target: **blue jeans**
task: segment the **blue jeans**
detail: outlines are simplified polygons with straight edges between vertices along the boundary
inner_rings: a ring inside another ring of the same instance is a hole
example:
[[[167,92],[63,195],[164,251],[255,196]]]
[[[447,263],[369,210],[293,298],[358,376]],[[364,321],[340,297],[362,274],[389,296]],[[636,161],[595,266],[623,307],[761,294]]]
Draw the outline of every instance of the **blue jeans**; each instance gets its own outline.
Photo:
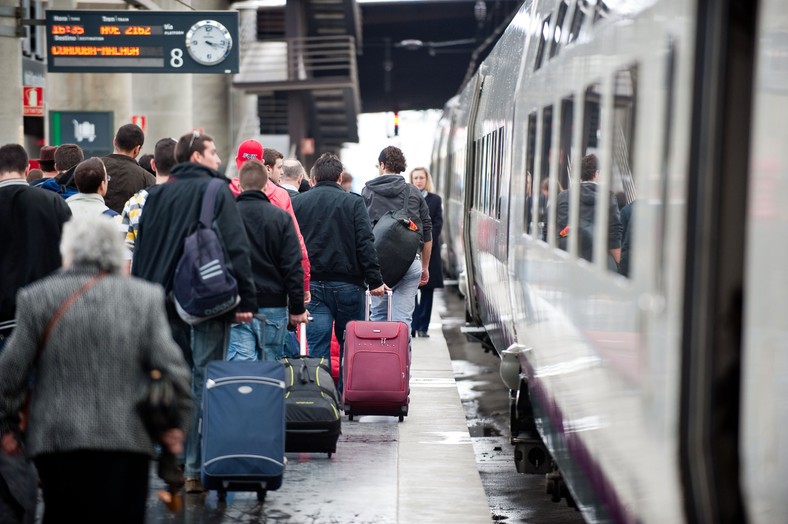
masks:
[[[224,359],[228,338],[229,325],[225,320],[211,319],[191,327],[191,351],[193,360],[192,375],[192,390],[194,401],[194,409],[192,422],[186,441],[184,474],[185,478],[199,478],[201,470],[201,437],[199,431],[199,426],[202,415],[202,400],[206,366],[211,361]]]
[[[230,338],[226,361],[257,361],[262,354],[265,360],[278,360],[284,357],[285,349],[285,339],[289,317],[286,307],[269,307],[258,309],[257,313],[265,316],[265,323],[255,317],[251,323],[233,324],[230,331]]]
[[[310,285],[311,301],[307,306],[310,315],[314,320],[308,324],[307,335],[307,341],[310,355],[330,359],[330,350],[332,326],[340,346],[340,369],[338,387],[338,391],[342,392],[342,363],[344,351],[344,334],[347,321],[364,319],[365,297],[365,289],[359,285],[338,281],[312,281]]]
[[[407,323],[409,335],[411,330],[413,312],[415,307],[415,302],[421,276],[422,269],[420,256],[417,256],[411,265],[406,274],[392,289],[392,320]],[[388,297],[372,297],[372,309],[371,320],[376,321],[384,321],[387,319]]]

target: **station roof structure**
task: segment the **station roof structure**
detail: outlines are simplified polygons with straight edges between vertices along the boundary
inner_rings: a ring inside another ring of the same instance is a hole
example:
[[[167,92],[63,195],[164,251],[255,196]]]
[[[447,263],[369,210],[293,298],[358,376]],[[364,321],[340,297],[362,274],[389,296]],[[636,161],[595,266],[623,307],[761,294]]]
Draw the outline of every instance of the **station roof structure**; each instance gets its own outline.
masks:
[[[433,109],[441,109],[448,100],[457,93],[490,51],[520,6],[521,0],[406,0],[402,1],[310,0],[250,0],[234,5],[239,11],[256,14],[256,39],[241,50],[240,72],[233,78],[233,86],[257,97],[261,134],[289,134],[292,139],[314,137],[316,152],[338,150],[345,142],[358,142],[357,117],[359,113]]]

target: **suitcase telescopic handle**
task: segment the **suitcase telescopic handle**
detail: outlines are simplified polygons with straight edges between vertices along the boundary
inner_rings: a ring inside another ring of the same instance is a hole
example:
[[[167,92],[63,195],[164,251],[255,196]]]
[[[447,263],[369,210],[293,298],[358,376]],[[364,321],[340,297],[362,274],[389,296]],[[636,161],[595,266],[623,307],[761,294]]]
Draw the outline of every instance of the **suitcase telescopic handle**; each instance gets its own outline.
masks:
[[[365,320],[369,322],[370,318],[372,305],[372,296],[370,291],[366,289],[365,314]],[[387,313],[387,320],[392,322],[392,313],[393,293],[389,288],[386,292],[388,298]]]
[[[306,322],[300,322],[299,334],[300,356],[307,356],[306,330]]]

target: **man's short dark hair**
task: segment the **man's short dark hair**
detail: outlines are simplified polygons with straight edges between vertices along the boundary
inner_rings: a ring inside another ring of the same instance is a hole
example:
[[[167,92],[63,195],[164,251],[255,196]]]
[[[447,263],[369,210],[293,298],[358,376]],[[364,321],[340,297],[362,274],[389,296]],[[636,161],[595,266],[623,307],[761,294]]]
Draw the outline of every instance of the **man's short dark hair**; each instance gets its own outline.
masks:
[[[323,153],[316,161],[313,167],[313,177],[316,182],[331,181],[335,182],[339,181],[341,175],[344,170],[343,166],[339,158],[335,155],[331,153]]]
[[[24,175],[29,164],[29,158],[24,148],[18,144],[6,144],[0,148],[0,173],[6,173],[15,172]]]
[[[101,183],[105,180],[106,173],[103,161],[98,157],[92,157],[78,164],[74,173],[74,180],[79,192],[88,194],[97,193]]]
[[[150,163],[154,160],[154,154],[144,154],[139,158],[138,163],[140,166],[151,174],[155,176],[156,174]]]
[[[266,147],[263,153],[263,160],[266,166],[273,168],[275,164],[277,159],[284,159],[283,154],[275,149]]]
[[[595,154],[590,154],[582,158],[581,164],[581,181],[588,181],[593,180],[595,174],[598,169],[598,159]]]
[[[140,127],[134,124],[125,124],[118,129],[115,138],[115,144],[118,150],[129,152],[138,146],[142,146],[144,143],[144,133]]]
[[[258,160],[254,159],[249,159],[242,166],[239,175],[239,182],[244,191],[249,190],[262,190],[268,182],[268,176],[266,168],[264,164]]]
[[[182,163],[189,162],[191,157],[194,152],[198,152],[204,154],[206,147],[206,142],[214,142],[213,138],[208,135],[202,134],[197,131],[193,131],[182,136],[178,141],[178,143],[175,149],[175,155],[176,163]]]
[[[156,170],[159,175],[169,175],[176,162],[175,157],[175,149],[177,142],[175,139],[169,137],[160,140],[156,143],[154,151],[154,161],[156,165]]]
[[[55,166],[58,171],[66,171],[77,165],[84,160],[84,153],[80,146],[73,144],[62,144],[56,150],[54,156]]]

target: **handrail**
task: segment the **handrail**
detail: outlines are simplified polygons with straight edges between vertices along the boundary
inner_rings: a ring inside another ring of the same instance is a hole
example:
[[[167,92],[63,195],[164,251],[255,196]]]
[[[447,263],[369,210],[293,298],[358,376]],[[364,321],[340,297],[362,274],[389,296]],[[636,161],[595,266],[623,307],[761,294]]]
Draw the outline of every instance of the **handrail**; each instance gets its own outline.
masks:
[[[325,75],[326,72],[335,72],[337,76],[349,77],[354,81],[357,77],[355,39],[351,36],[329,36],[327,37],[303,37],[286,39],[288,51],[288,80],[304,80]]]

